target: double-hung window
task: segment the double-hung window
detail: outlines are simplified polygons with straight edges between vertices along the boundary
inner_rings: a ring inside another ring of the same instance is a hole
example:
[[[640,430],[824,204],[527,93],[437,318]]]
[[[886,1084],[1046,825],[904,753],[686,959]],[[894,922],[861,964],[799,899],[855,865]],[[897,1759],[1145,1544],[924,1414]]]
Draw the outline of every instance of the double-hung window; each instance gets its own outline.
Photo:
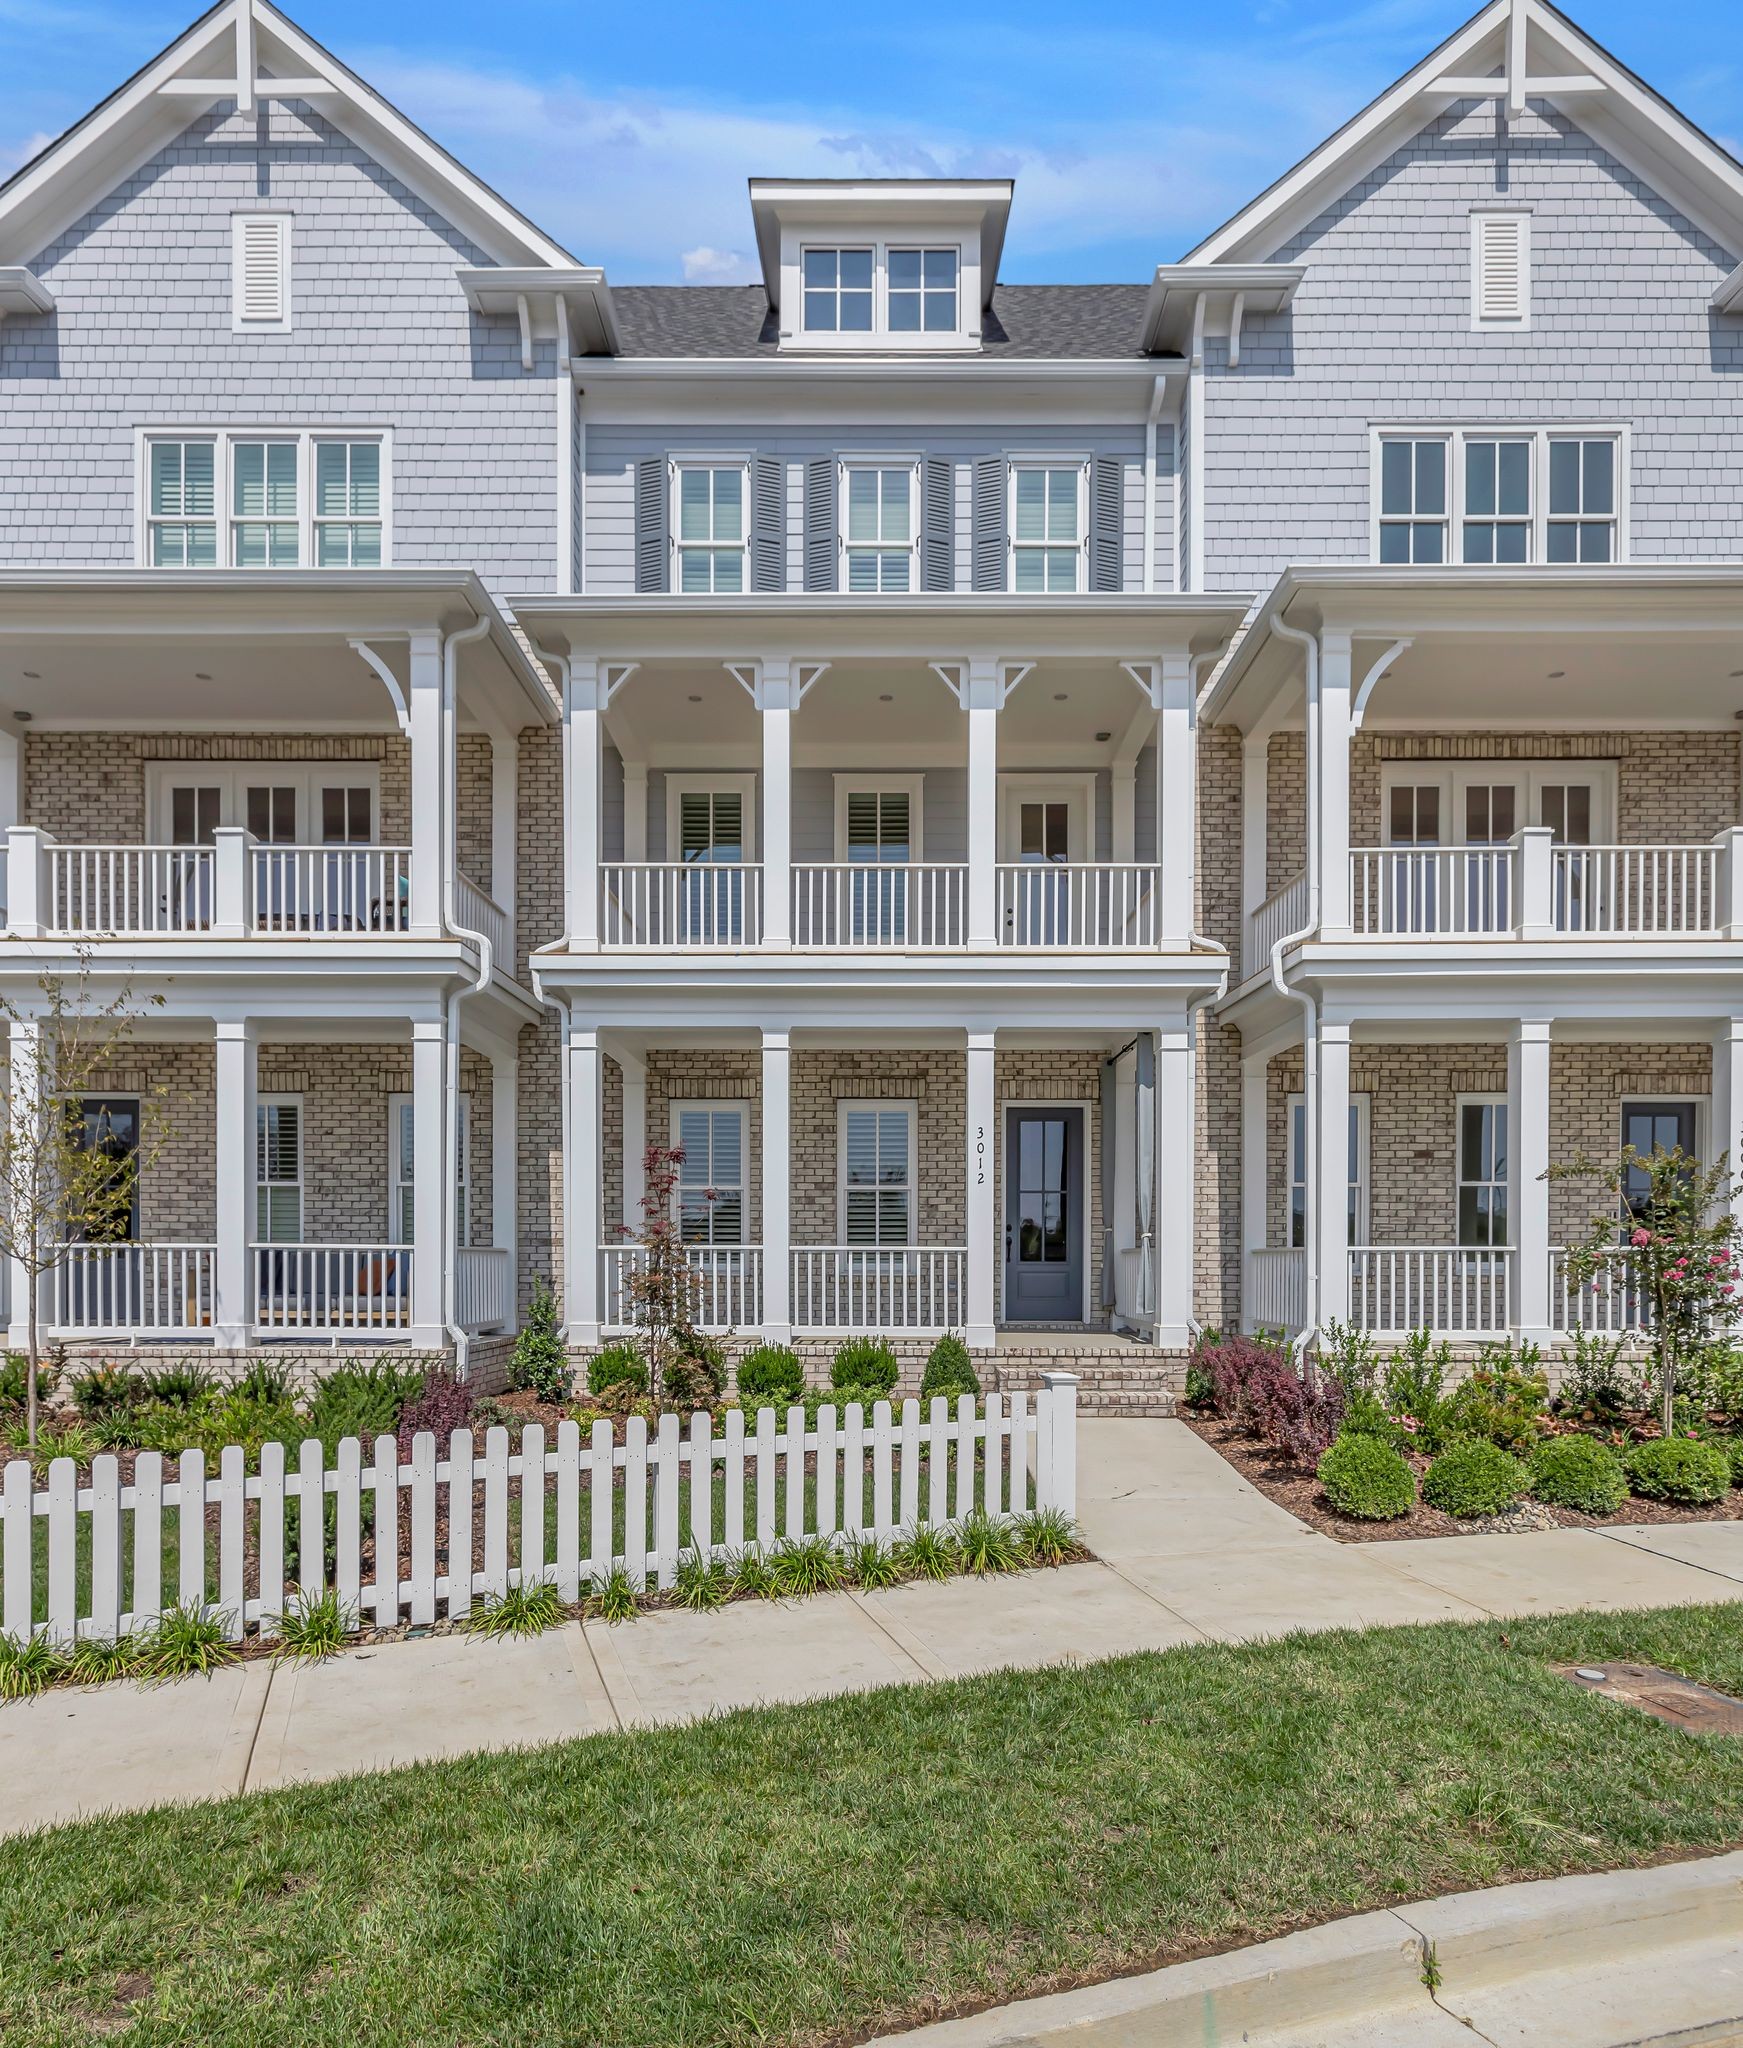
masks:
[[[1080,464],[1058,466],[1018,463],[1011,470],[1011,588],[1018,593],[1068,592],[1082,589],[1087,520],[1085,470]]]
[[[672,1144],[682,1153],[675,1196],[679,1230],[684,1242],[715,1245],[743,1245],[747,1215],[747,1112],[743,1101],[684,1101],[672,1105]]]
[[[256,1243],[297,1243],[303,1240],[303,1177],[301,1097],[293,1095],[269,1095],[258,1098],[256,1117],[257,1160]]]
[[[915,1154],[916,1112],[912,1102],[844,1101],[839,1105],[839,1195],[841,1243],[857,1250],[914,1243],[916,1158]]]
[[[917,534],[915,474],[912,466],[890,467],[850,464],[845,471],[845,517],[843,521],[844,587],[852,593],[907,591],[915,587],[914,557]]]
[[[1523,564],[1531,559],[1532,521],[1532,444],[1529,437],[1467,437],[1464,443],[1464,516],[1462,526],[1462,560],[1467,563]]]
[[[149,566],[171,568],[381,567],[388,559],[386,435],[286,429],[149,433],[141,437],[141,555]]]
[[[1442,437],[1408,438],[1386,438],[1381,448],[1379,558],[1385,564],[1438,564],[1447,561],[1447,441]]]
[[[1368,1096],[1352,1096],[1349,1103],[1346,1187],[1347,1242],[1353,1245],[1365,1243],[1368,1226]],[[1292,1095],[1288,1102],[1289,1212],[1287,1221],[1289,1246],[1302,1249],[1306,1243],[1308,1205],[1306,1105],[1304,1096]]]
[[[1614,437],[1550,436],[1548,444],[1549,491],[1546,559],[1552,563],[1609,563],[1619,559],[1617,545],[1617,449]]]
[[[742,593],[748,586],[746,563],[748,533],[746,473],[742,464],[719,466],[683,464],[677,472],[678,516],[674,540],[677,556],[676,589],[685,594]]]
[[[958,283],[959,251],[955,248],[891,248],[888,252],[887,304],[889,329],[893,332],[954,332],[958,326]]]
[[[1508,1105],[1503,1098],[1465,1098],[1458,1103],[1457,1220],[1459,1245],[1501,1249],[1509,1245],[1508,1188]]]
[[[1374,544],[1378,561],[1388,564],[1524,565],[1529,564],[1606,564],[1626,559],[1624,436],[1619,428],[1449,427],[1430,430],[1385,430],[1377,436]]]
[[[803,252],[804,327],[807,332],[839,332],[870,333],[873,328],[874,288],[874,249],[869,246],[855,247],[812,247]]]
[[[406,1246],[415,1245],[414,1169],[415,1163],[415,1098],[402,1094],[389,1097],[389,1243]],[[470,1129],[471,1096],[463,1092],[458,1099],[455,1154],[456,1180],[455,1186],[457,1242],[462,1248],[471,1245]]]

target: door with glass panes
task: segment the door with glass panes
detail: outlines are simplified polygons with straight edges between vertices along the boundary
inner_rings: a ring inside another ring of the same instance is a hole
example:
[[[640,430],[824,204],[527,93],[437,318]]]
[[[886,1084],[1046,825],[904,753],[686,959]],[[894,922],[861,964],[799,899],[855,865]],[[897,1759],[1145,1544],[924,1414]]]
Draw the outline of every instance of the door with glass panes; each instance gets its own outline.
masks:
[[[1015,1323],[1082,1321],[1084,1314],[1084,1256],[1082,1211],[1084,1117],[1080,1108],[1011,1109],[1007,1114],[1005,1159],[1006,1217],[1003,1296],[1005,1321]]]
[[[375,782],[343,771],[278,770],[264,764],[257,768],[195,771],[166,778],[161,800],[172,848],[211,846],[218,825],[243,825],[257,844],[253,859],[253,901],[257,928],[272,931],[404,930],[409,910],[402,884],[393,880],[386,865],[361,851],[375,844]],[[210,868],[192,861],[171,867],[188,909],[187,923],[210,924]]]
[[[673,930],[663,935],[665,943],[683,945],[732,945],[745,938],[745,891],[749,820],[747,795],[741,788],[683,788],[676,799],[676,823],[681,871],[672,911]]]
[[[1508,848],[1523,823],[1549,827],[1558,847],[1591,844],[1600,794],[1596,777],[1494,765],[1447,775],[1401,773],[1389,779],[1384,795],[1386,846],[1411,851],[1382,863],[1380,904],[1355,906],[1365,928],[1398,933],[1494,933],[1515,928],[1518,880]],[[1558,928],[1582,928],[1575,920],[1590,914],[1585,862],[1556,862],[1556,919]],[[1445,859],[1427,857],[1440,848],[1448,851]]]
[[[868,787],[847,789],[843,804],[844,859],[849,868],[848,933],[837,935],[855,944],[903,945],[909,937],[909,864],[915,857],[912,830],[912,800],[908,789]]]
[[[1054,793],[1007,793],[1004,859],[1020,871],[1009,878],[1013,891],[1003,906],[1006,937],[1012,943],[1034,945],[1063,944],[1071,941],[1070,865],[1073,855],[1073,807],[1070,799]]]

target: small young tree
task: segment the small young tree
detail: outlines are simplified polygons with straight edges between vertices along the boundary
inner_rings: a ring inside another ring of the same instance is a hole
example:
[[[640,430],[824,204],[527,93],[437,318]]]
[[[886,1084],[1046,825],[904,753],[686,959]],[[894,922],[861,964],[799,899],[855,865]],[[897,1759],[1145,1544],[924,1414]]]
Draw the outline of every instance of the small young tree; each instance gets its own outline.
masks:
[[[1739,1307],[1739,1225],[1731,1207],[1736,1186],[1724,1156],[1708,1168],[1678,1147],[1645,1154],[1627,1145],[1612,1165],[1580,1158],[1550,1170],[1551,1179],[1589,1180],[1602,1189],[1606,1200],[1593,1217],[1585,1240],[1567,1251],[1567,1271],[1576,1286],[1594,1285],[1621,1250],[1627,1255],[1630,1286],[1636,1288],[1650,1318],[1649,1340],[1664,1436],[1672,1435],[1678,1377],[1691,1370],[1720,1327],[1733,1321]]]
[[[683,1149],[652,1144],[644,1152],[645,1191],[640,1204],[642,1221],[638,1232],[622,1227],[638,1254],[631,1260],[626,1290],[648,1365],[650,1391],[657,1397],[665,1392],[667,1371],[683,1351],[686,1339],[700,1318],[701,1278],[691,1262],[674,1198],[685,1156]],[[709,1205],[717,1198],[714,1189],[700,1190],[700,1198]]]
[[[140,1127],[133,1146],[121,1148],[86,1131],[85,1096],[100,1093],[116,1052],[129,1040],[138,1016],[126,989],[104,1003],[95,1000],[85,961],[72,985],[52,973],[39,978],[40,1000],[26,1010],[0,995],[0,1015],[10,1027],[9,1099],[0,1126],[0,1253],[23,1269],[27,1291],[26,1419],[29,1446],[36,1448],[39,1415],[40,1283],[63,1264],[77,1241],[124,1238],[140,1173],[162,1142],[164,1090],[151,1091],[140,1103]]]

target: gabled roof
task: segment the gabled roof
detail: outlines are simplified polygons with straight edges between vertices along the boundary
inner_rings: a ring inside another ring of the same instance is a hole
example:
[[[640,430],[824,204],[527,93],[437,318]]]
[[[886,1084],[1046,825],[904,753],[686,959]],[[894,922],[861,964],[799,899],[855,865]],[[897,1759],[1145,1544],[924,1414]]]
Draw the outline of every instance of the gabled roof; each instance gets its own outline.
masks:
[[[501,264],[574,268],[573,257],[266,0],[221,0],[168,47],[0,187],[0,264],[26,262],[216,102],[234,99],[244,111],[265,97],[303,99]]]
[[[1295,234],[1426,125],[1461,100],[1491,96],[1516,115],[1532,100],[1553,106],[1727,250],[1743,256],[1743,165],[1546,0],[1492,0],[1480,12],[1315,150],[1187,255],[1187,263],[1260,262],[1270,258]]]

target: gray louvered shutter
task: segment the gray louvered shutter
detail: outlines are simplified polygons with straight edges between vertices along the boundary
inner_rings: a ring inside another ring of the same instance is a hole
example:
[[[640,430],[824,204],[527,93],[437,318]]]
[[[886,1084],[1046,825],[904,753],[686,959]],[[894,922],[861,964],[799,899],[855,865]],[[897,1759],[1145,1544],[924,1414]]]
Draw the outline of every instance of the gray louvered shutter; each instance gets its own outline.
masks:
[[[950,591],[954,584],[954,465],[946,458],[926,457],[922,470],[921,587],[928,591]]]
[[[758,455],[753,463],[753,510],[751,556],[751,588],[758,592],[777,592],[785,587],[785,466],[779,457]]]
[[[1007,466],[1003,456],[988,456],[975,459],[973,474],[972,521],[973,588],[977,590],[1000,591],[1007,587]]]
[[[810,458],[805,465],[804,522],[805,588],[809,591],[832,591],[838,587],[837,502],[837,467],[833,457]]]
[[[661,592],[670,588],[668,472],[664,456],[640,458],[635,465],[635,554],[637,592]]]
[[[1124,509],[1124,463],[1117,457],[1097,456],[1093,462],[1091,480],[1090,587],[1096,591],[1118,591],[1123,587]]]

